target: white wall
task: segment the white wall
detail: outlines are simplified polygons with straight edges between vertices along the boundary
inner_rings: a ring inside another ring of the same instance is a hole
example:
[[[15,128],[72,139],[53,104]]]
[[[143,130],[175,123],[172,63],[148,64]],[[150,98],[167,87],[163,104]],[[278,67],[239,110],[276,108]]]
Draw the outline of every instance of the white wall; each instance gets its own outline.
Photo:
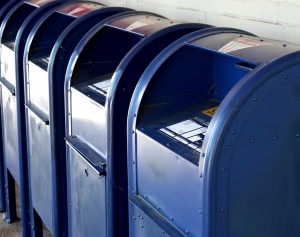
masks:
[[[275,39],[293,43],[300,45],[300,0],[99,0],[100,2],[109,6],[125,6],[137,10],[143,10],[157,13],[173,20],[204,23],[216,26],[234,27],[245,30],[263,37]]]

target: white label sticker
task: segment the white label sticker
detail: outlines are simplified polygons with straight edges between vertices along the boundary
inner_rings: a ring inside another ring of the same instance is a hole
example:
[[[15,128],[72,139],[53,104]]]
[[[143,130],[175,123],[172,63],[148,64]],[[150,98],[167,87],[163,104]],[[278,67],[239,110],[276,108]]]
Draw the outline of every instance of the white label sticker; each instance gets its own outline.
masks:
[[[189,144],[188,146],[194,149],[195,149],[199,148],[197,146],[193,144]]]
[[[160,128],[160,131],[172,137],[175,137],[175,134],[171,132],[166,129],[162,128],[161,130]]]
[[[193,131],[182,134],[183,137],[187,138],[197,135],[201,133],[201,128],[194,130]]]
[[[188,142],[182,138],[178,136],[177,136],[173,138],[175,138],[175,139],[183,143],[184,144],[188,144]]]
[[[244,38],[239,38],[234,40],[230,42],[225,45],[220,49],[218,51],[226,54],[231,52],[247,48],[264,46],[265,45],[270,45],[272,44],[261,41],[258,41],[256,40],[243,37]]]
[[[189,137],[188,140],[192,141],[190,142],[195,142],[201,140],[201,137],[199,136],[192,136],[194,137]]]
[[[166,127],[170,130],[178,134],[181,134],[189,132],[193,130],[195,130],[200,128],[203,127],[196,123],[191,120],[186,120],[184,121],[168,127]]]

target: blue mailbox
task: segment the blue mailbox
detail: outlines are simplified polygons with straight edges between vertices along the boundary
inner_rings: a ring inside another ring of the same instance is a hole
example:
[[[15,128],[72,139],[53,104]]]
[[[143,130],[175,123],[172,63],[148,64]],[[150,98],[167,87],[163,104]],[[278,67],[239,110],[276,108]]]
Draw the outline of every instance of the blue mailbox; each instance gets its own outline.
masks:
[[[18,124],[18,118],[17,107],[20,105],[18,100],[23,97],[23,80],[21,83],[21,92],[19,89],[19,81],[16,75],[18,71],[22,70],[22,65],[14,60],[23,58],[17,56],[18,52],[22,50],[31,28],[40,16],[60,2],[56,1],[47,0],[45,1],[23,1],[11,2],[7,8],[2,9],[9,12],[1,14],[0,20],[3,16],[3,18],[0,30],[1,54],[1,116],[3,132],[3,152],[5,166],[4,170],[4,174],[6,190],[6,215],[5,220],[10,223],[16,219],[16,209],[15,186],[15,182],[20,188],[22,212],[23,236],[30,230],[30,219],[28,214],[29,206],[28,180],[26,155],[23,157],[22,147],[23,141],[19,139]],[[25,104],[21,103],[22,107]],[[18,144],[20,140],[21,144]]]
[[[110,20],[104,25],[97,25],[86,34],[78,44],[70,59],[66,74],[65,88],[67,159],[69,222],[69,235],[73,237],[82,236],[128,236],[127,162],[126,153],[126,128],[127,112],[131,95],[140,76],[151,60],[164,48],[169,44],[180,37],[193,31],[208,27],[207,25],[197,24],[180,24],[150,13],[140,12],[128,12]]]
[[[4,170],[5,172],[3,161],[3,152],[2,145],[1,145],[0,149],[0,212],[4,212],[6,210],[5,197],[5,179]],[[10,10],[18,1],[1,1],[0,10],[0,26],[2,22],[6,15]],[[2,144],[2,129],[0,129],[0,145],[1,143]],[[0,124],[2,124],[1,119],[1,115],[0,118]]]
[[[6,4],[10,2],[10,0],[4,0],[0,2],[0,9],[4,7]]]
[[[153,60],[142,76],[133,94],[128,115],[128,150],[130,226],[131,236],[195,236],[208,237],[215,236],[264,237],[285,236],[294,237],[300,235],[299,157],[300,151],[300,110],[300,96],[299,92],[300,84],[299,71],[300,55],[299,48],[280,42],[251,36],[233,29],[220,29],[216,28],[190,34],[174,43]]]
[[[36,234],[42,232],[42,228],[41,222],[44,222],[47,227],[54,236],[67,236],[67,205],[66,176],[64,130],[64,74],[61,73],[67,65],[68,60],[68,55],[71,55],[75,47],[81,36],[85,34],[92,26],[102,21],[106,18],[124,11],[129,11],[125,8],[107,8],[97,2],[85,1],[71,1],[63,4],[43,15],[33,28],[27,40],[23,57],[24,66],[25,96],[26,137],[28,154],[29,178],[32,206],[32,216]]]

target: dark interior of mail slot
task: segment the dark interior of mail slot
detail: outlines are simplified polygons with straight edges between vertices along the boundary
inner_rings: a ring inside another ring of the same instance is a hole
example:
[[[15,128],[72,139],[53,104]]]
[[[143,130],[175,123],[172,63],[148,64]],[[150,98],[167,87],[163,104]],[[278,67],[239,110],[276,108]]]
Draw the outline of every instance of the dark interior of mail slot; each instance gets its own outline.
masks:
[[[46,19],[38,29],[35,35],[29,51],[29,61],[33,61],[32,62],[45,70],[47,70],[48,65],[51,52],[52,49],[60,35],[66,28],[69,25],[77,18],[72,16],[63,14],[58,12],[54,12],[49,18]]]
[[[128,31],[121,30],[107,26],[106,26],[95,35],[81,53],[79,57],[72,76],[71,86],[100,104],[104,106],[105,104],[106,97],[110,88],[112,77],[118,66],[121,61],[131,48],[140,41],[143,36]]]

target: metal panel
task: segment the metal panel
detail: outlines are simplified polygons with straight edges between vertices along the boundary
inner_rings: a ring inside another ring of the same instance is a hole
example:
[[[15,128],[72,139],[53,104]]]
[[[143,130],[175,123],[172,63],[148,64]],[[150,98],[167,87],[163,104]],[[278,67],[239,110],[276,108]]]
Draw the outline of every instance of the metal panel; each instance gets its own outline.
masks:
[[[130,234],[128,234],[132,237],[141,237],[139,236],[148,237],[158,237],[160,236],[165,237],[170,236],[162,229],[150,218],[149,219],[148,215],[139,208],[133,203],[129,201],[129,218],[130,226],[133,226],[130,230]]]
[[[215,232],[217,236],[223,236],[224,231],[229,235],[250,236],[254,234],[260,236],[298,236],[300,232],[298,219],[300,210],[297,180],[299,179],[299,173],[295,172],[299,166],[298,158],[299,152],[299,111],[293,109],[299,106],[299,94],[295,93],[299,85],[299,69],[300,51],[280,58],[262,67],[259,71],[255,71],[241,80],[223,101],[212,121],[212,125],[208,130],[209,135],[203,146],[206,155],[201,160],[201,168],[207,173],[207,177],[215,177],[214,181],[205,178],[204,185],[207,194],[205,198],[209,203],[209,214],[215,217],[215,221],[207,226],[209,233]],[[202,162],[208,159],[212,162]],[[233,109],[239,107],[238,112]]]
[[[16,127],[14,126],[17,122],[16,107],[15,86],[16,82],[15,73],[15,59],[13,50],[5,45],[1,44],[1,70],[2,108],[2,116],[3,130],[2,134],[4,142],[3,145],[3,156],[6,161],[6,168],[8,168],[13,177],[18,184],[20,184],[19,159],[19,151],[17,142],[18,136],[18,132]]]
[[[4,211],[6,210],[5,197],[5,186],[4,182],[5,178],[4,172],[5,174],[4,164],[3,149],[1,145],[0,148],[0,212]],[[18,1],[13,1],[7,0],[9,1],[1,1],[0,14],[0,25],[4,19],[6,15],[9,11]],[[0,119],[1,126],[0,135],[1,136],[0,140],[1,144],[3,144],[2,135],[2,119]],[[0,70],[2,70],[2,66],[0,66]]]
[[[28,64],[28,72],[29,78],[27,86],[29,91],[28,96],[29,96],[28,101],[36,106],[44,113],[49,116],[49,87],[48,76],[47,71],[43,70],[42,68],[30,61]]]
[[[16,68],[15,67],[15,55],[13,49],[12,49],[7,46],[3,44],[1,46],[1,77],[6,79],[8,82],[14,86],[16,85],[16,81],[15,72]]]
[[[192,236],[196,236],[201,231],[199,223],[201,220],[201,208],[202,196],[201,189],[202,183],[200,178],[199,178],[198,167],[179,155],[171,151],[164,146],[153,140],[144,134],[138,131],[137,136],[137,194],[147,202],[162,215],[172,223],[184,232],[188,232]]]
[[[89,98],[72,87],[71,94],[71,102],[72,130],[72,135],[75,135],[86,141],[89,144],[93,146],[101,153],[106,157],[107,150],[106,133],[107,128],[106,123],[105,108],[101,105],[94,102]]]
[[[2,85],[2,113],[3,115],[2,120],[4,128],[3,131],[3,140],[5,141],[4,146],[4,157],[6,161],[6,166],[10,171],[14,178],[17,183],[20,184],[20,180],[19,163],[18,144],[14,141],[17,141],[18,137],[17,128],[13,125],[17,123],[16,109],[16,98],[7,88]]]
[[[106,177],[99,175],[99,172],[92,167],[88,162],[71,147],[67,144],[67,154],[68,158],[67,161],[69,169],[68,178],[68,189],[73,191],[68,193],[69,215],[69,236],[75,237],[90,236],[106,236],[106,194]]]
[[[51,153],[50,138],[50,127],[43,122],[38,116],[31,111],[32,110],[27,109],[28,132],[27,137],[29,157],[30,169],[30,175],[32,203],[38,213],[48,228],[52,231],[53,225],[53,219],[52,215],[53,211],[53,196],[52,192],[53,188],[52,182],[53,178],[52,169]]]

